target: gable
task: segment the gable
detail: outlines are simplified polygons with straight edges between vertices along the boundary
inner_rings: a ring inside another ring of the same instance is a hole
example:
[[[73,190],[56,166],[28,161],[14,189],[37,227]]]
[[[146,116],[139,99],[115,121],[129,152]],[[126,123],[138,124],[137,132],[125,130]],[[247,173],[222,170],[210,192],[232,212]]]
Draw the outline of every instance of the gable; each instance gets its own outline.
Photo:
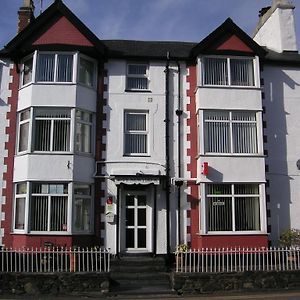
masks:
[[[225,41],[218,46],[217,46],[215,50],[216,50],[223,51],[221,50],[235,51],[251,53],[253,53],[253,50],[245,43],[235,35],[232,35]]]
[[[90,46],[94,46],[64,15],[57,20],[43,33],[33,42],[33,45],[60,44],[71,45]]]

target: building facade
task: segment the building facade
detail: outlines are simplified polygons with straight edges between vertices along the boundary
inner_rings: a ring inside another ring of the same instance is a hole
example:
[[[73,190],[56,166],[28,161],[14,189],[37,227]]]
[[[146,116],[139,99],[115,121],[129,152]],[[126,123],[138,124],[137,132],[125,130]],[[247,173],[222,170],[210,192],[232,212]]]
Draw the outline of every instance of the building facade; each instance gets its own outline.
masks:
[[[2,175],[1,236],[3,245],[11,247],[32,246],[65,246],[100,245],[109,248],[112,253],[143,253],[168,254],[183,242],[193,248],[238,247],[266,247],[271,238],[275,243],[278,237],[273,230],[276,219],[276,190],[272,186],[281,186],[272,177],[280,156],[282,169],[289,156],[298,155],[291,149],[282,157],[282,150],[269,135],[268,128],[283,130],[282,124],[272,124],[278,117],[283,118],[283,107],[274,104],[269,87],[286,84],[293,89],[298,83],[288,81],[282,74],[297,74],[297,66],[285,71],[280,62],[288,58],[289,67],[298,58],[297,49],[288,49],[288,54],[265,43],[269,35],[267,27],[276,27],[279,23],[267,23],[278,15],[290,19],[293,14],[293,7],[284,1],[274,1],[271,8],[265,9],[264,20],[259,26],[254,41],[229,18],[199,43],[173,42],[153,42],[122,40],[99,40],[60,0],[56,1],[37,18],[33,17],[33,1],[25,1],[19,12],[19,34],[1,50],[1,129],[0,171]],[[293,91],[285,90],[277,102],[295,101]],[[286,218],[277,231],[298,226],[296,220],[289,223]],[[282,196],[291,186],[287,180]],[[295,218],[297,206],[295,202],[295,215],[288,213],[291,220]],[[294,130],[292,116],[288,124]],[[296,127],[289,144],[297,134]]]

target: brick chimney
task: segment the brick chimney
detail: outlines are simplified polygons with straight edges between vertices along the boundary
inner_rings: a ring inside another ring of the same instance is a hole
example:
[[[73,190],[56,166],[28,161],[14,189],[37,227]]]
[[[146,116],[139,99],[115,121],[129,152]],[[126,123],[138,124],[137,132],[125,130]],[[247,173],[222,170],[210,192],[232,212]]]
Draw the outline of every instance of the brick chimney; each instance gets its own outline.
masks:
[[[18,33],[24,29],[34,18],[34,10],[35,6],[34,5],[33,0],[23,0],[23,4],[20,8],[18,12],[19,19],[18,22]]]

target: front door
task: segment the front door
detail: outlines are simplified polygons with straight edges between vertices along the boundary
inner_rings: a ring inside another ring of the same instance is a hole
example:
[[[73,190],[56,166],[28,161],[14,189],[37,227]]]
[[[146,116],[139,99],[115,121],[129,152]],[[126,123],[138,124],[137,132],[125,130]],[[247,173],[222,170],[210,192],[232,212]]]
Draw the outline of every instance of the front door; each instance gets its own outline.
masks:
[[[148,252],[151,244],[150,237],[151,233],[150,231],[151,213],[151,209],[149,205],[149,194],[146,193],[146,191],[126,191],[123,200],[123,207],[122,211],[123,219],[123,249],[127,252]]]

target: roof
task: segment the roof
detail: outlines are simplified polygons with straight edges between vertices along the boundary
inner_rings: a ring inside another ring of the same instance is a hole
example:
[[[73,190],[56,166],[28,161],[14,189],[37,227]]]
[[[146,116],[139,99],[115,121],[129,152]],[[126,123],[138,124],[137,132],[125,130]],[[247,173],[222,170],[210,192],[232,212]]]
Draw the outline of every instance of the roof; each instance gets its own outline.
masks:
[[[97,51],[104,54],[106,50],[104,45],[93,32],[80,21],[68,8],[61,0],[55,0],[55,2],[51,5],[40,15],[35,19],[23,30],[14,37],[5,47],[0,53],[6,56],[9,52],[12,55],[16,55],[20,52],[26,52],[26,48],[32,48],[29,42],[32,38],[32,36],[41,32],[42,28],[46,27],[48,23],[52,21],[52,20],[61,16],[65,16],[79,31],[91,41]]]
[[[269,49],[267,49],[267,54],[265,58],[265,62],[266,64],[289,65],[299,66],[300,64],[300,55],[298,52],[292,51],[285,51],[281,53],[276,52]]]
[[[206,53],[211,51],[211,48],[215,48],[214,47],[218,41],[224,42],[230,35],[235,35],[252,50],[256,54],[262,57],[266,54],[265,50],[259,45],[248,35],[239,27],[235,24],[231,18],[227,18],[224,23],[223,23],[205,38],[201,42],[196,45],[192,51],[192,56],[195,57],[201,53]]]
[[[102,41],[107,48],[109,57],[117,58],[122,57],[136,59],[154,58],[159,59],[166,59],[168,51],[171,59],[184,59],[186,60],[190,58],[190,53],[192,49],[197,43],[190,42],[166,41],[147,41],[125,40],[104,40]]]

